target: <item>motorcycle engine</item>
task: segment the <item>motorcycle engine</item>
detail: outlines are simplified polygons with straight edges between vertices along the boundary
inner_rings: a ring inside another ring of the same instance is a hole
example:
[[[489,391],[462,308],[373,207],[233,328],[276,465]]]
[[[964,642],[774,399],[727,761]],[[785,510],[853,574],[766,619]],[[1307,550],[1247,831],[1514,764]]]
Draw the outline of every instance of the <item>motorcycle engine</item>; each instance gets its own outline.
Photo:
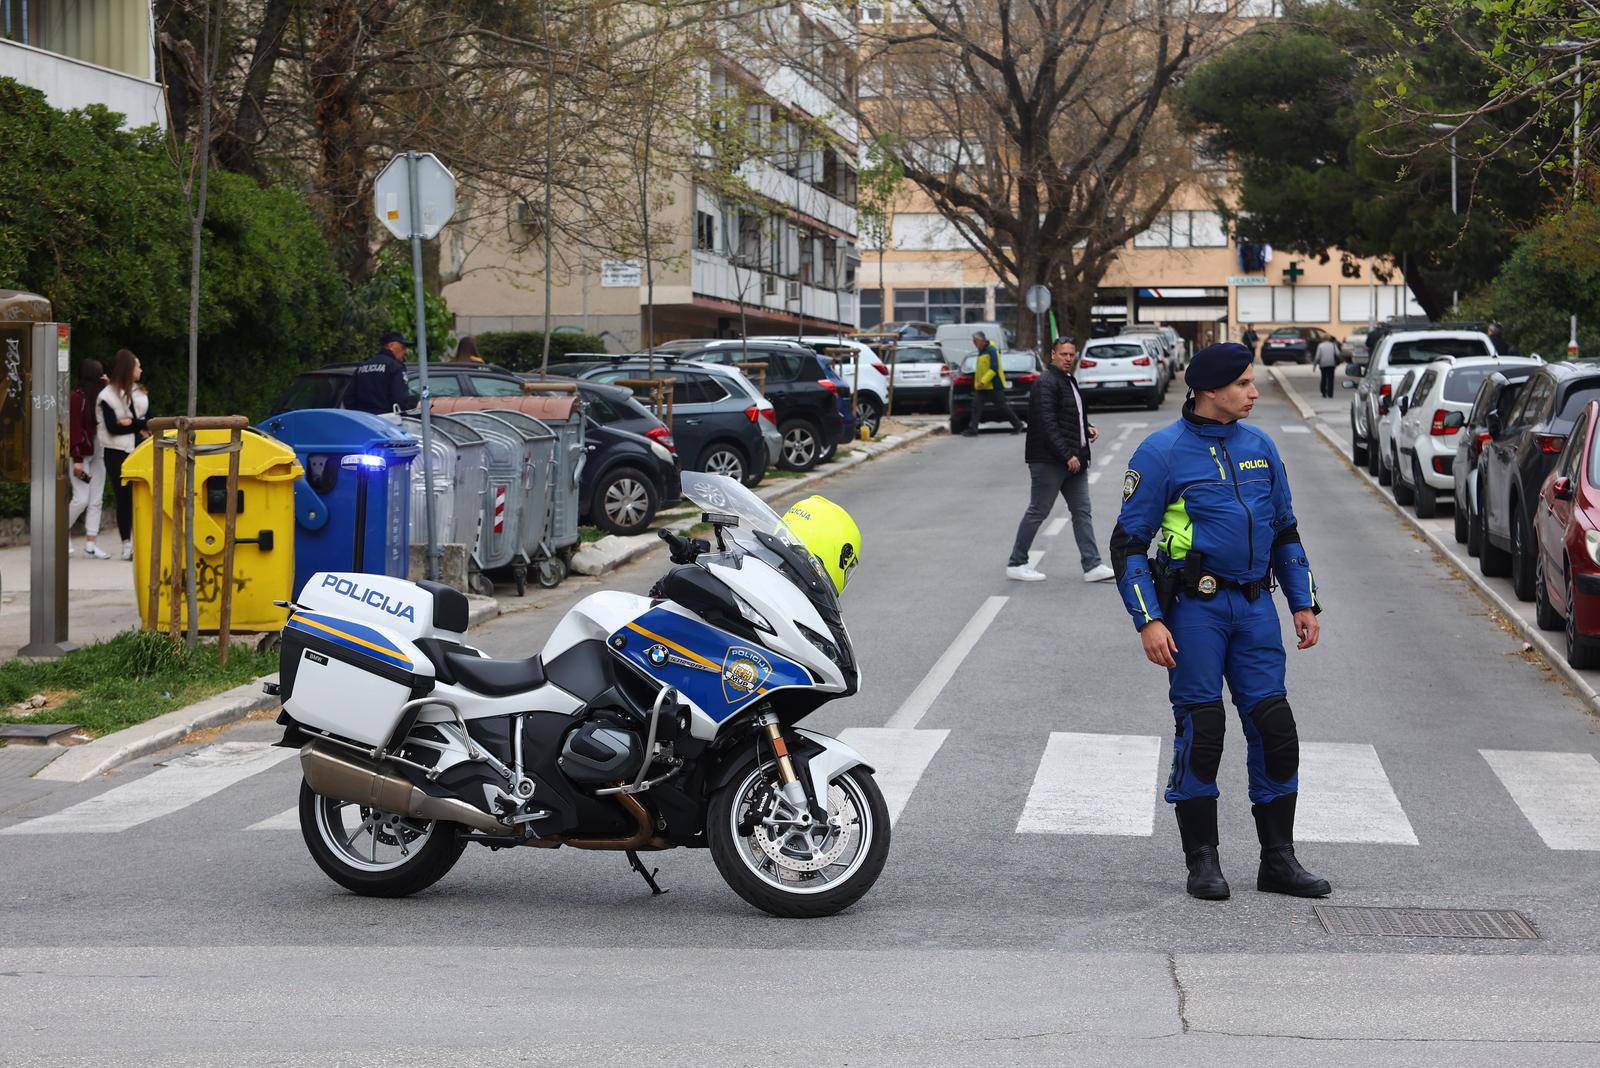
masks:
[[[563,745],[559,763],[560,770],[571,780],[580,783],[607,784],[630,779],[636,775],[643,761],[643,741],[637,734],[615,724],[602,721],[591,721],[571,732]]]

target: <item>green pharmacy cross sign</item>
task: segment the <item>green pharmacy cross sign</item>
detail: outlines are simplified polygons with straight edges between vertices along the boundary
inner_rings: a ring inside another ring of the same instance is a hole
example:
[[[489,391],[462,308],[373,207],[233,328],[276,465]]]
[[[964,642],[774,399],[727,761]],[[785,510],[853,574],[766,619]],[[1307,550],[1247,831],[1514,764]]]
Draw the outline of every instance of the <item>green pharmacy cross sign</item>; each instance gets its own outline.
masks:
[[[1305,272],[1299,266],[1297,261],[1290,261],[1283,274],[1284,279],[1287,285],[1296,285]]]

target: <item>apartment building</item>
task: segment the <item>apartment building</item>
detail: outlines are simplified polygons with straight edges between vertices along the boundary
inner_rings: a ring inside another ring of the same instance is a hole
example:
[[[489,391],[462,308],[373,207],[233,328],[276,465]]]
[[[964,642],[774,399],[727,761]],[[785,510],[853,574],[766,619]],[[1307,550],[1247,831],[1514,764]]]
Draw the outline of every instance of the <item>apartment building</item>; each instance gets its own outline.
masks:
[[[610,351],[634,351],[654,342],[686,337],[737,336],[742,321],[750,334],[853,330],[858,323],[856,218],[858,131],[850,116],[855,95],[853,27],[816,10],[785,12],[783,30],[825,60],[810,76],[771,58],[774,51],[737,48],[737,31],[723,30],[721,46],[697,70],[705,100],[738,98],[742,138],[754,138],[761,150],[737,168],[737,182],[715,181],[691,168],[671,178],[670,196],[653,229],[668,236],[654,255],[653,303],[640,260],[607,260],[570,248],[558,249],[553,257],[552,328],[572,328],[601,336]],[[542,328],[544,288],[542,250],[491,238],[472,250],[463,278],[444,290],[460,333]]]
[[[129,126],[167,125],[167,112],[156,66],[151,0],[0,0],[0,74],[42,91],[53,106],[66,110],[98,103],[125,115]]]

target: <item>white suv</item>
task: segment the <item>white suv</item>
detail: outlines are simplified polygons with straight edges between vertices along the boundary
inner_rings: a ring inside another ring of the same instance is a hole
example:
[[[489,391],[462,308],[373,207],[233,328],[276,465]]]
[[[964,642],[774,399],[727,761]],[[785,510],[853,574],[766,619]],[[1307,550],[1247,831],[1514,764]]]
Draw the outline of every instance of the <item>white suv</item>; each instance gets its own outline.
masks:
[[[888,387],[888,369],[873,350],[860,341],[835,335],[823,336],[808,335],[801,337],[773,335],[749,338],[753,341],[796,341],[813,349],[819,355],[830,357],[840,378],[849,386],[858,391],[856,406],[858,416],[873,436],[877,435],[882,417],[887,409]],[[857,361],[860,365],[859,380],[856,373]]]
[[[1359,386],[1351,402],[1352,461],[1367,468],[1374,475],[1380,474],[1386,458],[1380,450],[1372,447],[1378,436],[1380,402],[1391,399],[1394,389],[1407,371],[1428,365],[1443,357],[1461,359],[1496,355],[1492,339],[1482,332],[1465,330],[1418,330],[1390,333],[1383,337],[1364,370],[1352,369],[1351,374],[1358,378]]]
[[[1436,516],[1440,494],[1453,501],[1454,488],[1453,468],[1457,452],[1457,440],[1482,383],[1491,373],[1512,366],[1536,365],[1541,362],[1538,358],[1492,356],[1439,360],[1422,369],[1421,376],[1409,394],[1398,399],[1398,421],[1393,434],[1393,451],[1387,462],[1392,469],[1394,495],[1399,504],[1414,504],[1419,519]]]

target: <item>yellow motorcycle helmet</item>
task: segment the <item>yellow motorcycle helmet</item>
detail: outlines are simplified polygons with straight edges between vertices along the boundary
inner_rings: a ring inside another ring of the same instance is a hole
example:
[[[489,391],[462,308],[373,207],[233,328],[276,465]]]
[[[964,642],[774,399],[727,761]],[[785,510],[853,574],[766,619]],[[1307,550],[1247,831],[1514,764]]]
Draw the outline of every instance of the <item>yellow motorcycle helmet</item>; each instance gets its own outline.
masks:
[[[832,583],[837,595],[842,593],[860,559],[861,537],[858,525],[844,508],[822,496],[811,496],[793,505],[783,516],[784,526],[819,562]]]

